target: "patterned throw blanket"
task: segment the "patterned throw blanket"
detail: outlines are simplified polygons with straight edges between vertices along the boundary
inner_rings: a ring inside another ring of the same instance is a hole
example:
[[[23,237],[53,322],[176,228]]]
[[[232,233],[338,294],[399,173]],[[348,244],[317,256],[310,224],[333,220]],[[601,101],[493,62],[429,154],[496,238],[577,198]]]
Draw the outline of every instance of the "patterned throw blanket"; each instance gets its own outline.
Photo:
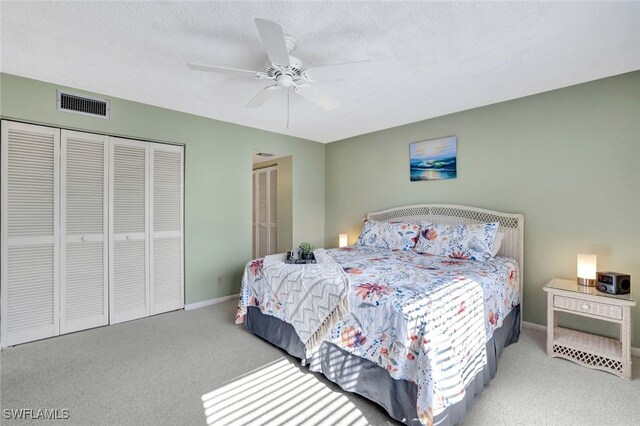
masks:
[[[285,264],[285,254],[266,256],[263,265],[263,271],[266,283],[271,289],[275,298],[282,306],[286,321],[292,325],[300,339],[305,346],[306,356],[310,357],[320,346],[328,333],[338,322],[342,321],[349,311],[347,293],[349,286],[348,279],[343,270],[323,249],[318,249],[313,252],[318,263],[305,265]]]

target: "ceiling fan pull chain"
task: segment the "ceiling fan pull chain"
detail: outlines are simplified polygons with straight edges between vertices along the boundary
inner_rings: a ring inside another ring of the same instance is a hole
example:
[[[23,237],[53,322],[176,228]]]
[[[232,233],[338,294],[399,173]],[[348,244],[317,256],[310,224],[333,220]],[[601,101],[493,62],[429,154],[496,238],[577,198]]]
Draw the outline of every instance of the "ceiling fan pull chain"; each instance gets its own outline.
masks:
[[[291,89],[290,86],[287,90],[287,122],[286,126],[288,130],[290,127],[290,95]]]

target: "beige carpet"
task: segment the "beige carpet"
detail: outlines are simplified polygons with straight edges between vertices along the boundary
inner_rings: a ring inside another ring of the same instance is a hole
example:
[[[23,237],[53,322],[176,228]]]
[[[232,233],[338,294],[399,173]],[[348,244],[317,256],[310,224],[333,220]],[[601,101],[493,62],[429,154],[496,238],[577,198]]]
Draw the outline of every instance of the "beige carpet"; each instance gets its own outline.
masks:
[[[5,424],[49,424],[48,420],[10,421],[6,419],[7,410],[31,409],[34,416],[41,409],[69,409],[69,418],[56,424],[191,425],[368,425],[394,424],[380,407],[358,396],[346,393],[320,376],[308,372],[279,350],[233,324],[235,301],[187,312],[180,311],[109,327],[105,327],[5,349],[0,356],[0,423]],[[627,381],[606,373],[585,369],[567,361],[547,358],[543,353],[544,336],[542,332],[526,330],[518,343],[507,348],[501,358],[497,376],[478,399],[465,419],[464,425],[640,425],[640,360],[634,358],[634,381]]]

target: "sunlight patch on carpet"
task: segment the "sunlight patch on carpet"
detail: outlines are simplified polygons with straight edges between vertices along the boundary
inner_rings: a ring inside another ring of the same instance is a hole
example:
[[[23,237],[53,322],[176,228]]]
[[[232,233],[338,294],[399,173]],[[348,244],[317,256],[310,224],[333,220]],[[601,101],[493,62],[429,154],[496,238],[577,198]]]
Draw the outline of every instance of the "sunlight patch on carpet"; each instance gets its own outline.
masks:
[[[313,374],[304,369],[300,369],[285,357],[236,379],[222,387],[202,396],[207,425],[300,425],[304,424],[325,425],[363,426],[369,424],[362,413],[344,394],[330,389]]]

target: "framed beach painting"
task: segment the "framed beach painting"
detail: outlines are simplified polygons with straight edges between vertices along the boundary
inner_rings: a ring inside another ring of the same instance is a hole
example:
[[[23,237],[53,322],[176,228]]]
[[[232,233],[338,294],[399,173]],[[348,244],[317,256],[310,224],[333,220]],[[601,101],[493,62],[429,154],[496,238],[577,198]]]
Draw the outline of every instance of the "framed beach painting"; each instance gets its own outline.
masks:
[[[457,140],[456,135],[442,138],[419,142],[410,143],[410,181],[428,181],[435,180],[452,179],[457,177]]]

